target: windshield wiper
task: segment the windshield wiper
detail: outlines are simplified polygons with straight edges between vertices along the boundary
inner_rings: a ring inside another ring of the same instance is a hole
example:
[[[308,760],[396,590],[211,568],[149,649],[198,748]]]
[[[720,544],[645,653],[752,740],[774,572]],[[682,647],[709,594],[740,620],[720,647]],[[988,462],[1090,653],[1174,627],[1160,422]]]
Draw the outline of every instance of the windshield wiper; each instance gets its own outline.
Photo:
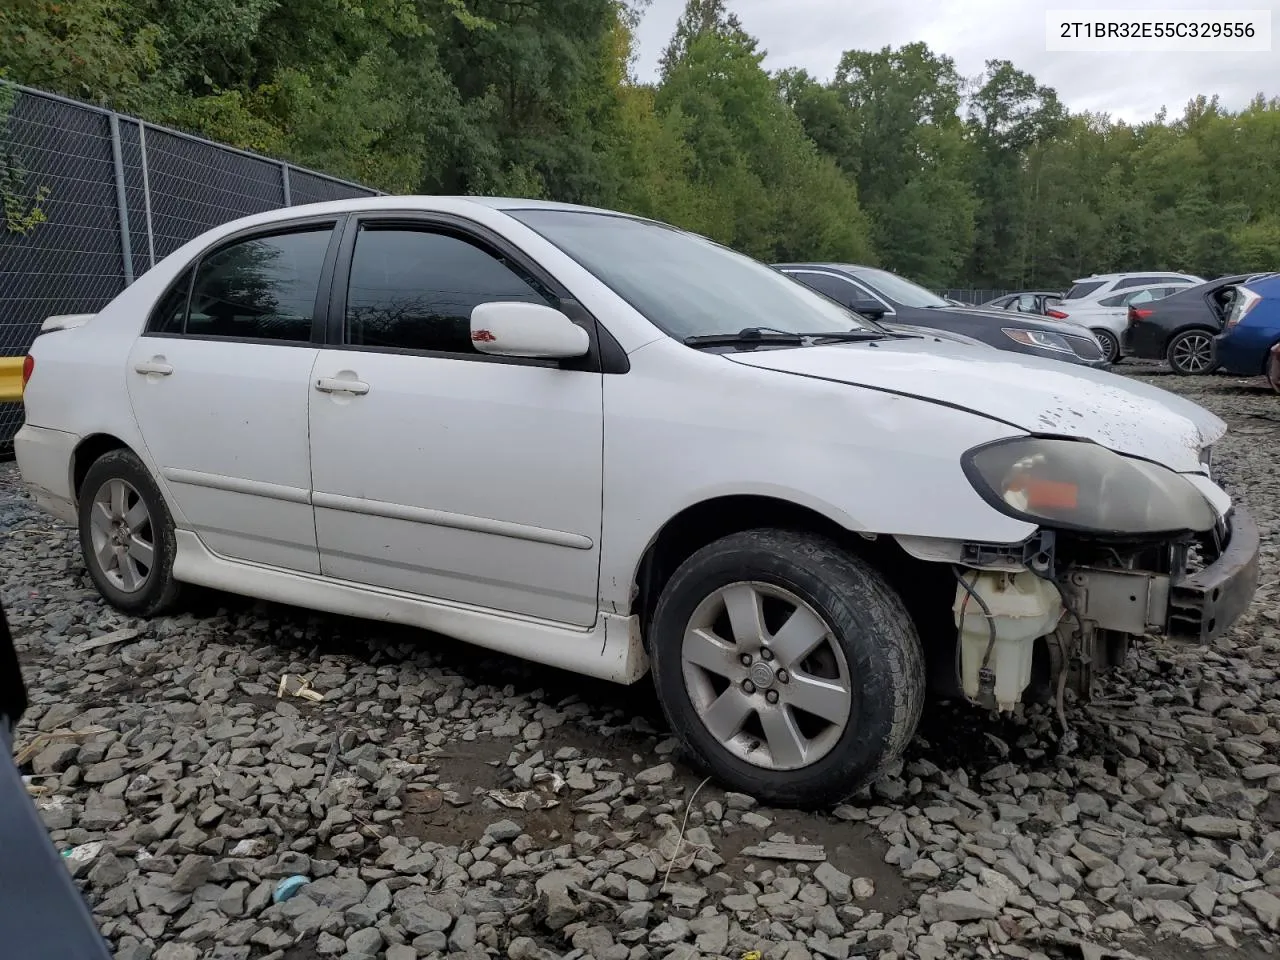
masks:
[[[764,327],[747,327],[735,333],[730,332],[691,336],[684,338],[683,342],[687,345],[696,347],[747,344],[801,344],[805,341],[803,335]]]
[[[889,339],[897,336],[890,331],[858,330],[851,331],[804,333],[798,335],[816,342],[825,340],[832,341],[841,341],[852,342]]]
[[[790,332],[762,327],[747,327],[735,333],[723,333],[688,336],[683,341],[686,345],[694,347],[734,345],[802,345],[823,340],[856,341],[887,338],[892,335],[869,330],[834,331],[830,332]]]

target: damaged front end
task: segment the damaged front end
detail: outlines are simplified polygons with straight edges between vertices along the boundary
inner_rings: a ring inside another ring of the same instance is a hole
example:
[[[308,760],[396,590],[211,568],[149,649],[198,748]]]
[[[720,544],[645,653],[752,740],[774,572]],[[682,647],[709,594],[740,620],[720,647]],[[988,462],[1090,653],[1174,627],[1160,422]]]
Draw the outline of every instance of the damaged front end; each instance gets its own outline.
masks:
[[[1060,710],[1067,687],[1087,698],[1097,672],[1122,663],[1134,637],[1205,644],[1228,629],[1248,607],[1258,583],[1259,530],[1247,511],[1238,505],[1221,514],[1206,497],[1207,469],[1195,481],[1158,465],[1121,456],[1097,445],[1056,439],[1028,438],[979,447],[966,458],[965,468],[976,490],[998,510],[1038,523],[1038,531],[1025,541],[1014,545],[898,538],[904,549],[918,559],[949,563],[956,581],[952,612],[958,635],[955,657],[957,690],[972,701],[995,710],[1010,711],[1026,699],[1055,698]]]

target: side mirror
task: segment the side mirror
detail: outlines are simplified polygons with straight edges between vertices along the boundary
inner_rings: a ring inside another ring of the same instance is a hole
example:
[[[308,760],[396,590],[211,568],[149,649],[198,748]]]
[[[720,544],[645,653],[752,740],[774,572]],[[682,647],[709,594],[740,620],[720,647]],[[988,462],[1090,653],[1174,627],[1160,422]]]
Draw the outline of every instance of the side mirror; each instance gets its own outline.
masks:
[[[852,301],[849,305],[850,309],[874,321],[878,321],[885,316],[886,310],[883,304],[871,299],[861,299]]]
[[[589,334],[561,312],[545,305],[522,302],[489,302],[477,305],[471,313],[471,341],[477,351],[489,355],[533,358],[566,359],[584,356],[590,349]]]

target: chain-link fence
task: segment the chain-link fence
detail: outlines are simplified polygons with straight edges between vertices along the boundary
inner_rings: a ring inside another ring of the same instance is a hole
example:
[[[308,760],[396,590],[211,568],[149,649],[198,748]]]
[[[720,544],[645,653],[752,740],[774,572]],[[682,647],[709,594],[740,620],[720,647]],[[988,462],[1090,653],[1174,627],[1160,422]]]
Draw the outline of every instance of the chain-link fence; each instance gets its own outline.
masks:
[[[372,189],[43,92],[0,82],[0,251],[0,357],[24,355],[44,319],[52,315],[96,312],[154,263],[208,229],[238,217],[283,206],[377,194]],[[21,404],[0,404],[0,455],[9,450],[22,418]]]
[[[1018,291],[1013,289],[991,288],[955,288],[939,291],[940,296],[973,305],[981,305],[998,298]]]

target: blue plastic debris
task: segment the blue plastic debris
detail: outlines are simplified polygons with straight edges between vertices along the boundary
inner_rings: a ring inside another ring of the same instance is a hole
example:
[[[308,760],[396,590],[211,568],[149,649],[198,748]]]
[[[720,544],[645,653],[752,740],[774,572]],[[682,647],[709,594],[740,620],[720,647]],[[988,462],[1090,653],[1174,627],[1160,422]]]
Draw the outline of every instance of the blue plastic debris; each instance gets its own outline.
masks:
[[[310,882],[308,877],[301,875],[292,875],[279,881],[273,892],[273,901],[278,904],[290,899],[297,894],[302,887]]]

